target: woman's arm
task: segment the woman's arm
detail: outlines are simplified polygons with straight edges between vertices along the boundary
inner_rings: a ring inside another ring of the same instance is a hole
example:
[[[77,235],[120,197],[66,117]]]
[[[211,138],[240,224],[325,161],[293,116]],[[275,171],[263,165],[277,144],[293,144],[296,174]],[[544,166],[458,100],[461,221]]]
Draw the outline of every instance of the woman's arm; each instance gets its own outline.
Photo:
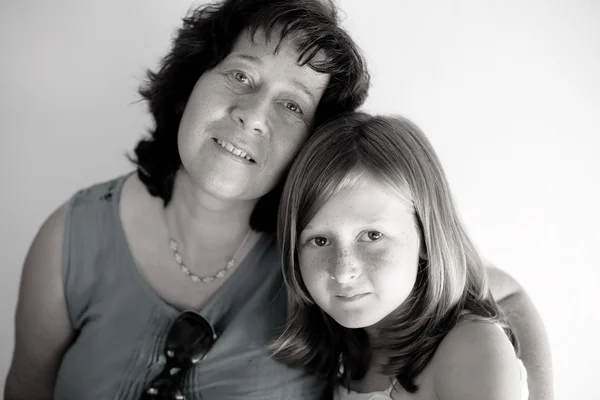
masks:
[[[433,384],[439,400],[528,400],[522,398],[521,377],[521,372],[515,352],[508,338],[502,330],[494,324],[480,321],[464,321],[456,326],[444,339],[440,345],[433,360]]]
[[[508,274],[494,267],[489,267],[488,272],[492,294],[515,331],[521,346],[521,358],[527,370],[530,395],[529,400],[554,400],[553,379],[552,361],[549,342],[543,322],[535,307],[524,289]]]
[[[15,321],[15,344],[12,361],[6,381],[4,392],[4,400],[52,400],[57,372],[64,353],[72,339],[73,333],[68,316],[61,275],[63,234],[65,224],[66,206],[62,206],[51,215],[42,226],[30,248],[23,268]]]

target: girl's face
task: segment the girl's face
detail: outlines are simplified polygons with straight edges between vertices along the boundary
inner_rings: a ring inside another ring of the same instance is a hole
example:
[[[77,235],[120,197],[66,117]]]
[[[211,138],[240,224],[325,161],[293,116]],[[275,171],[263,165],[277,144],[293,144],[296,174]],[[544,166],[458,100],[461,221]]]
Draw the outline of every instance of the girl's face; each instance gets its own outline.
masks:
[[[363,176],[358,183],[335,194],[320,210],[301,233],[298,246],[300,270],[304,283],[316,304],[340,324],[348,328],[368,327],[378,323],[395,310],[406,300],[415,283],[421,246],[421,239],[415,223],[413,207],[399,192],[378,183],[372,179]]]

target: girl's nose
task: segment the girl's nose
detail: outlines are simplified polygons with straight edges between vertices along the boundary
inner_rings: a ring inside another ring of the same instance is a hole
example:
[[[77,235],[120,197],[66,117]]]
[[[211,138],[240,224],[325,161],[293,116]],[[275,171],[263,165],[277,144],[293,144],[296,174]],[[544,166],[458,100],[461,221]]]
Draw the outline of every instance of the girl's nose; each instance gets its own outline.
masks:
[[[358,278],[361,274],[360,261],[352,251],[344,249],[340,249],[337,253],[336,259],[330,272],[331,278],[339,283],[344,284],[350,283]]]

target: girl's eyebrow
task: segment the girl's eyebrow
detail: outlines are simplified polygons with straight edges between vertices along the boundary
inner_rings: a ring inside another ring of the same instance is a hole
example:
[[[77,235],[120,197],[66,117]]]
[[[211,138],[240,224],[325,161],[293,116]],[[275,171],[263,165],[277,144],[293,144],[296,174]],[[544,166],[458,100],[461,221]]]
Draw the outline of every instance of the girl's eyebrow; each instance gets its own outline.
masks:
[[[301,231],[299,236],[303,236],[315,234],[315,233],[322,234],[326,234],[328,233],[328,229],[321,228],[317,226],[311,225],[309,224]]]
[[[300,235],[307,234],[305,233],[310,233],[316,229],[310,225],[307,225],[300,233]]]
[[[366,219],[360,222],[367,224],[371,224],[384,222],[388,222],[392,219],[388,217],[372,217],[374,218]]]

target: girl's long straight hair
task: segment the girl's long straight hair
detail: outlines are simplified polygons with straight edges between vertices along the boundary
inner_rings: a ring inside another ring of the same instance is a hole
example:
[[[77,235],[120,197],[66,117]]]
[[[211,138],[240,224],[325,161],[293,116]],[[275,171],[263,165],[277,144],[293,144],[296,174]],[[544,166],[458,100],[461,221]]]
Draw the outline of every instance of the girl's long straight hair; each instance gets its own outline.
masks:
[[[442,340],[464,315],[501,324],[518,353],[518,344],[512,330],[502,319],[497,306],[489,291],[485,269],[456,212],[446,178],[438,158],[429,141],[417,127],[405,118],[373,116],[363,113],[351,113],[323,125],[305,145],[294,162],[284,188],[279,211],[278,234],[284,277],[288,290],[288,322],[282,334],[271,346],[274,356],[288,364],[305,366],[314,373],[329,377],[331,385],[342,383],[347,386],[350,380],[360,379],[366,372],[372,352],[384,351],[390,357],[382,372],[397,378],[405,390],[414,394],[418,389],[415,380],[431,359]],[[420,259],[415,285],[409,297],[378,330],[376,338],[369,340],[364,329],[349,329],[341,326],[315,304],[302,281],[299,268],[297,243],[299,235],[324,204],[341,189],[354,184],[366,175],[413,201],[415,221],[425,248],[426,257]]]

